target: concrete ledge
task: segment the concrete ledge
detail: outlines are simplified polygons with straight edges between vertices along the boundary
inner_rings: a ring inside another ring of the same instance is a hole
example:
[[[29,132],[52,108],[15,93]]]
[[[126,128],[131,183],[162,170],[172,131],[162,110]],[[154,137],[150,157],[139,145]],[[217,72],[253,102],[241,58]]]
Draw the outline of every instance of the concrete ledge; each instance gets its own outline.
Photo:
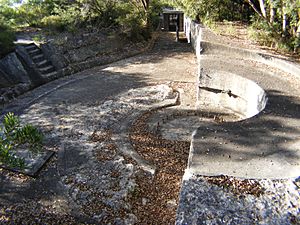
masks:
[[[285,72],[290,73],[300,78],[300,65],[297,64],[292,62],[281,59],[271,55],[243,49],[239,48],[236,48],[228,46],[210,42],[206,41],[201,41],[202,54],[207,55],[205,54],[214,55],[226,55],[232,57],[238,57],[240,58],[253,60],[279,69]]]
[[[193,136],[190,150],[189,163],[186,173],[209,176],[225,175],[243,178],[254,179],[262,179],[266,178],[273,179],[281,179],[298,177],[300,173],[300,169],[299,165],[300,159],[300,152],[296,150],[300,143],[297,139],[297,132],[293,133],[286,128],[276,127],[277,132],[272,134],[268,127],[268,120],[256,117],[240,122],[218,124],[214,122],[208,122],[199,127]]]
[[[227,109],[238,115],[241,119],[245,119],[254,116],[260,112],[264,109],[267,101],[265,91],[254,82],[245,78],[232,73],[227,72],[223,71],[218,71],[212,72],[208,74],[202,71],[199,77],[199,88],[197,100],[198,108],[202,108],[200,104],[210,105]]]

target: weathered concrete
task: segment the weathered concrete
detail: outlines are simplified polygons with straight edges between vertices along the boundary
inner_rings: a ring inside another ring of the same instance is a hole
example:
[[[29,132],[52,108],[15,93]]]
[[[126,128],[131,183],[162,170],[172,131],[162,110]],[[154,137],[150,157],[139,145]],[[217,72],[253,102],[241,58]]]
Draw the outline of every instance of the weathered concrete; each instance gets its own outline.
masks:
[[[272,67],[277,68],[287,73],[290,73],[294,75],[299,77],[300,71],[300,66],[297,64],[278,57],[279,56],[274,56],[269,54],[238,48],[236,48],[228,46],[221,44],[215,43],[211,40],[206,40],[205,37],[205,28],[202,28],[202,32],[204,33],[201,37],[201,47],[203,51],[202,53],[204,54],[211,55],[219,55],[219,54],[233,58],[235,57],[245,59],[253,60],[258,62],[263,63]]]
[[[300,133],[298,112],[300,103],[299,82],[292,82],[297,80],[299,66],[283,60],[241,49],[233,48],[217,44],[207,39],[209,31],[201,26],[193,24],[192,40],[201,41],[201,54],[197,54],[200,61],[198,98],[197,100],[198,108],[202,111],[215,109],[219,112],[229,113],[240,116],[241,122],[233,123],[228,123],[219,118],[200,125],[193,137],[188,171],[195,174],[208,175],[218,175],[222,174],[248,178],[271,178],[276,179],[292,177],[297,177],[300,173],[300,154],[299,150],[300,142],[298,137]],[[286,64],[291,65],[284,70],[294,74],[287,74],[277,69]],[[276,63],[277,68],[273,69],[265,65],[273,65]],[[260,111],[264,112],[249,120],[244,120],[257,115]]]
[[[10,53],[0,61],[0,69],[6,74],[2,74],[7,76],[4,78],[8,80],[10,84],[26,83],[30,83],[30,78],[29,80],[27,72],[24,68],[22,64],[15,53]]]
[[[105,66],[92,69],[44,85],[24,95],[1,112],[12,111],[18,112],[25,120],[41,127],[59,156],[43,170],[38,179],[23,183],[9,178],[1,173],[0,178],[3,185],[0,190],[1,204],[5,205],[5,209],[16,202],[24,208],[24,202],[29,205],[36,204],[42,208],[51,206],[55,216],[51,215],[54,222],[60,212],[71,214],[87,223],[103,223],[108,216],[113,217],[113,222],[121,224],[132,224],[137,220],[130,210],[130,204],[126,201],[127,195],[135,186],[134,179],[140,166],[145,166],[144,162],[138,161],[137,167],[124,156],[126,152],[132,156],[126,128],[138,112],[148,109],[162,101],[170,91],[155,91],[159,84],[170,86],[175,82],[192,86],[196,83],[196,69],[195,58],[191,53],[189,47],[182,43],[172,43],[161,37],[152,52]],[[222,108],[216,113],[206,117],[207,112],[204,108],[197,123],[203,125],[209,141],[214,137],[219,140],[224,137],[229,140],[238,141],[237,145],[250,144],[247,135],[266,146],[272,141],[275,146],[282,146],[286,151],[288,146],[292,147],[290,135],[295,138],[299,131],[295,125],[298,121],[299,95],[297,83],[289,82],[290,76],[252,61],[213,55],[202,55],[204,72],[209,74],[220,71],[237,74],[254,81],[267,92],[269,101],[263,113],[249,120],[239,122],[238,130],[244,132],[238,140],[223,130],[223,124],[231,130],[230,123],[217,119],[222,115],[228,121],[222,113]],[[272,225],[277,218],[279,225],[299,210],[299,195],[292,181],[276,181],[264,186],[268,193],[261,198],[246,195],[238,201],[236,196],[228,191],[210,184],[204,183],[200,175],[191,177],[187,171],[182,190],[178,213],[178,224],[197,224],[203,221],[207,223],[228,223],[237,221],[236,224],[252,222],[259,218],[261,223]],[[186,109],[194,109],[194,105],[186,102],[188,92],[184,92],[179,100],[184,107],[172,107],[173,113],[180,112],[184,117],[192,115]],[[95,130],[101,139],[92,142],[91,137]],[[105,139],[100,134],[113,133],[112,137]],[[177,126],[177,122],[171,118],[166,123],[172,127],[170,121]],[[265,114],[257,124],[251,121]],[[127,213],[123,218],[119,218],[125,209]],[[270,194],[269,190],[274,192],[281,191],[281,194]],[[40,208],[35,206],[34,210],[41,214]],[[249,128],[254,128],[258,132],[251,133]],[[210,142],[215,148],[215,138]],[[156,168],[149,168],[150,173]],[[190,88],[195,95],[194,89]],[[275,195],[276,201],[272,200]],[[40,217],[40,221],[45,221]]]
[[[185,174],[181,192],[176,224],[287,224],[291,224],[298,213],[290,208],[285,208],[287,202],[292,202],[298,205],[299,197],[297,197],[297,179],[300,174],[300,126],[299,108],[300,104],[300,91],[298,65],[265,55],[217,44],[211,39],[206,39],[212,35],[206,35],[207,30],[202,28],[201,37],[201,47],[198,55],[199,63],[199,80],[198,107],[201,111],[216,110],[216,117],[208,117],[199,122],[199,128],[193,133],[188,166]],[[247,195],[234,193],[233,188],[239,190],[238,185],[226,186],[209,185],[204,176],[213,176],[225,175],[225,181],[235,179],[241,182],[250,181],[267,190],[261,197],[252,198]],[[241,116],[237,121],[228,121],[221,113],[229,113]],[[263,107],[267,97],[268,101],[265,108]],[[237,101],[241,95],[244,101]],[[286,190],[293,194],[286,196]],[[241,115],[240,111],[249,112]]]
[[[234,114],[239,115],[241,119],[246,119],[254,116],[259,113],[266,107],[267,99],[265,91],[254,82],[241,76],[223,71],[213,71],[209,73],[203,71],[200,75],[199,80],[199,85],[197,104],[198,102],[198,107],[203,109],[212,107],[221,108],[226,108],[224,109],[229,110]]]
[[[299,118],[298,113],[300,102],[298,89],[292,86],[300,85],[296,83],[291,83],[292,75],[285,77],[282,73],[269,70],[262,65],[256,65],[256,67],[252,67],[253,63],[228,58],[225,60],[221,57],[207,55],[203,55],[201,63],[203,73],[209,75],[231,72],[238,74],[254,81],[265,90],[269,100],[265,108],[262,113],[252,119],[230,124],[225,123],[217,124],[207,124],[208,130],[201,126],[194,137],[189,166],[192,171],[198,174],[211,175],[215,172],[215,175],[224,174],[240,177],[255,178],[269,178],[278,179],[298,176],[300,171],[299,165],[300,161],[299,149],[300,143],[298,138],[300,133],[299,126]],[[254,89],[242,97],[247,101],[254,99],[256,102],[257,96],[263,97],[265,95],[256,95]],[[211,93],[208,97],[219,99],[220,94],[216,93]],[[228,108],[227,100],[220,103],[221,108]],[[227,94],[223,94],[226,99],[233,99]],[[200,106],[202,110],[205,110],[205,102]],[[247,92],[247,89],[243,88],[239,90]],[[221,158],[216,160],[217,153]],[[233,95],[241,96],[233,91]],[[208,89],[215,86],[207,85]],[[257,107],[254,107],[253,111],[257,111]]]
[[[157,44],[155,49],[150,53],[125,60],[106,66],[95,68],[45,84],[25,94],[4,109],[2,113],[12,111],[21,116],[22,120],[33,124],[41,128],[45,134],[50,148],[58,152],[51,162],[41,172],[38,179],[27,182],[19,183],[15,180],[10,180],[4,173],[0,173],[0,181],[5,184],[0,189],[1,207],[11,207],[16,204],[24,206],[23,201],[28,205],[38,205],[33,210],[37,213],[43,214],[39,209],[48,206],[56,213],[76,216],[76,221],[94,224],[103,224],[109,216],[113,224],[134,224],[136,218],[132,213],[128,195],[135,189],[135,179],[141,171],[140,167],[152,172],[156,169],[151,167],[152,163],[145,160],[134,151],[128,139],[129,126],[139,115],[149,109],[177,103],[177,94],[170,86],[174,77],[178,80],[196,83],[194,58],[189,45],[182,43],[174,43],[167,39],[163,39]],[[92,140],[91,136],[95,132],[100,135],[100,140]],[[101,134],[108,134],[113,133],[107,138],[101,139]],[[135,159],[136,163],[128,160],[129,156]],[[57,216],[53,216],[52,221],[58,221]],[[165,69],[164,62],[169,66],[169,70]],[[111,72],[111,67],[120,70]],[[40,221],[45,221],[43,217],[39,216]],[[143,72],[142,67],[149,68]],[[156,65],[156,70],[150,70]],[[167,48],[161,51],[160,47]],[[184,68],[179,66],[185,64]]]
[[[28,71],[28,77],[31,81],[32,85],[35,87],[40,85],[46,82],[46,80],[41,73],[26,50],[24,46],[18,45],[16,48],[16,53],[27,71]]]

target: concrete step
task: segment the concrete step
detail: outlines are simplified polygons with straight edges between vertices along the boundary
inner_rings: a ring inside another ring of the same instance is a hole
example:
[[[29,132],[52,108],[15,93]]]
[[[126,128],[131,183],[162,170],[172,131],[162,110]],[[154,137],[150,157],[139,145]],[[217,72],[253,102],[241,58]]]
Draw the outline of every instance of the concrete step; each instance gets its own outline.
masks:
[[[36,45],[32,43],[33,44],[29,44],[25,46],[25,48],[28,52],[29,51],[36,49],[39,49],[37,45],[36,47]]]
[[[46,74],[51,73],[55,71],[55,68],[51,65],[49,65],[45,67],[39,69],[41,73]]]
[[[36,64],[41,62],[45,60],[45,58],[43,54],[38,54],[40,55],[33,56],[32,59]]]
[[[38,55],[42,53],[42,52],[39,48],[35,48],[33,49],[27,50],[28,52],[32,57]]]
[[[48,73],[43,75],[43,77],[50,81],[58,77],[58,72],[56,71],[52,71],[54,72]]]
[[[40,68],[46,67],[51,65],[49,61],[45,59],[45,60],[42,61],[38,63],[36,63],[37,67]]]

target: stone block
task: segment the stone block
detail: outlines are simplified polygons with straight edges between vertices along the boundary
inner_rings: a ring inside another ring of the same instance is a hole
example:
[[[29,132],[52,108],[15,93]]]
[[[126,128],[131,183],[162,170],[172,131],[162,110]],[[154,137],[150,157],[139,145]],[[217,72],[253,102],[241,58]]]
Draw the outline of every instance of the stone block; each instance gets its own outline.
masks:
[[[57,71],[59,71],[68,66],[68,64],[64,58],[59,54],[57,53],[55,49],[51,43],[47,43],[45,44],[41,44],[40,47],[45,57],[48,61],[50,61]]]
[[[27,52],[24,46],[20,46],[20,45],[16,47],[16,53],[18,57],[24,66],[28,73],[28,77],[33,85],[34,86],[38,86],[45,83],[46,82],[41,74],[30,56]]]
[[[0,61],[0,70],[2,71],[1,76],[3,80],[7,80],[7,83],[11,85],[14,85],[20,83],[30,83],[30,79],[29,79],[27,71],[26,71],[21,62],[18,58],[16,54],[17,53],[10,53]]]
[[[13,85],[13,83],[9,81],[8,77],[9,79],[9,77],[5,72],[0,69],[0,88],[2,88],[9,87]]]

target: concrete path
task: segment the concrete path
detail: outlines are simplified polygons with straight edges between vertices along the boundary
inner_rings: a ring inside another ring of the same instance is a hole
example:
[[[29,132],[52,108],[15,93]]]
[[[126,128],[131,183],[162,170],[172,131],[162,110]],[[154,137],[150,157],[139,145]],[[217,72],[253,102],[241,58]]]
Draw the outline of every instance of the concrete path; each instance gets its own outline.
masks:
[[[140,168],[151,173],[155,172],[155,167],[132,150],[128,138],[128,127],[141,113],[159,106],[173,106],[158,111],[148,122],[151,129],[156,129],[159,121],[161,134],[167,139],[188,140],[193,130],[200,126],[195,135],[189,167],[183,182],[177,214],[177,224],[287,224],[299,215],[299,200],[298,181],[289,179],[281,181],[263,180],[244,181],[251,187],[250,194],[243,192],[240,199],[232,189],[227,189],[214,180],[208,180],[204,175],[217,175],[224,174],[240,177],[264,178],[267,173],[269,178],[297,176],[298,172],[291,171],[291,165],[297,167],[298,160],[299,114],[299,85],[297,79],[287,74],[254,61],[223,55],[207,54],[202,57],[202,66],[208,75],[215,71],[222,71],[236,73],[254,81],[267,91],[269,100],[266,110],[258,117],[236,123],[219,123],[220,110],[215,114],[207,114],[207,109],[196,111],[197,89],[197,66],[195,56],[187,43],[174,43],[169,35],[165,34],[160,36],[153,49],[148,53],[114,63],[106,66],[95,68],[49,83],[22,96],[4,109],[2,113],[13,111],[20,115],[23,120],[39,126],[46,133],[48,149],[58,152],[40,173],[37,179],[13,175],[4,170],[0,171],[1,186],[0,191],[1,209],[0,218],[8,218],[16,223],[27,222],[34,218],[38,218],[45,223],[56,222],[71,224],[82,222],[90,223],[135,224],[137,220],[126,197],[135,189],[135,178],[141,175]],[[243,180],[224,177],[226,185],[230,179],[229,186],[243,186]],[[283,154],[279,154],[269,145],[286,150]],[[276,169],[262,171],[265,167],[265,157],[269,157],[267,167]],[[226,120],[236,120],[235,114],[230,114]],[[215,149],[219,151],[207,154],[207,149]],[[253,164],[248,170],[244,162]],[[255,151],[260,147],[266,151]],[[281,165],[283,169],[277,170]]]
[[[202,111],[204,119],[198,122],[198,127],[192,138],[188,167],[185,174],[181,192],[176,224],[291,224],[299,222],[299,206],[300,144],[300,89],[299,74],[295,71],[292,75],[273,67],[268,66],[258,59],[261,57],[247,57],[255,54],[239,49],[229,48],[214,42],[214,35],[205,35],[211,32],[204,28],[202,37],[205,42],[200,58],[201,72],[199,82],[198,102],[200,111]],[[268,99],[264,109],[264,99]]]
[[[150,163],[145,161],[133,151],[128,138],[130,124],[142,113],[152,108],[178,104],[176,87],[178,83],[189,92],[195,87],[196,77],[196,64],[195,57],[187,43],[175,43],[172,35],[166,34],[160,36],[152,51],[146,54],[120,61],[107,66],[95,68],[67,77],[54,81],[25,94],[13,102],[2,111],[2,116],[6,112],[12,111],[21,116],[22,121],[31,123],[41,128],[46,136],[48,149],[57,152],[55,156],[40,173],[36,179],[21,176],[17,177],[9,172],[1,170],[0,175],[1,186],[0,190],[1,208],[0,218],[7,218],[15,223],[30,223],[33,218],[45,222],[72,224],[81,222],[90,223],[135,224],[136,216],[131,212],[127,197],[135,188],[135,179],[141,171],[140,167],[152,173],[156,170]],[[131,161],[130,157],[138,161],[138,166]],[[190,101],[185,105],[191,105]]]

